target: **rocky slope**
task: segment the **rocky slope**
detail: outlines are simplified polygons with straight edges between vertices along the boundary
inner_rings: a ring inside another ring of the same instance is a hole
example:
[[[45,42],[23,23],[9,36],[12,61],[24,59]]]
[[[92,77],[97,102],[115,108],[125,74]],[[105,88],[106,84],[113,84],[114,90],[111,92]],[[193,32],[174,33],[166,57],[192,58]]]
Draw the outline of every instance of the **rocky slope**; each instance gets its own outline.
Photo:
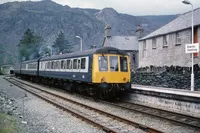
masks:
[[[167,16],[134,16],[125,14],[121,14],[111,8],[105,8],[101,10],[91,9],[72,8],[68,6],[63,6],[49,0],[44,1],[36,2],[27,1],[29,2],[13,2],[2,4],[0,6],[0,45],[3,50],[10,53],[15,57],[17,56],[17,45],[22,37],[25,30],[29,28],[39,35],[43,37],[45,41],[45,45],[52,45],[59,32],[62,31],[64,32],[69,42],[74,46],[74,50],[77,50],[79,47],[80,40],[74,36],[81,36],[83,39],[83,49],[87,49],[91,45],[97,45],[97,47],[102,45],[104,36],[104,28],[106,24],[111,25],[112,29],[112,35],[135,35],[135,30],[137,29],[137,25],[142,25],[144,29],[144,35],[149,33],[170,21],[176,17],[175,15]],[[10,62],[14,62],[13,57],[8,54],[5,54],[5,52],[0,52],[0,62],[5,64]],[[162,19],[165,18],[165,21]]]

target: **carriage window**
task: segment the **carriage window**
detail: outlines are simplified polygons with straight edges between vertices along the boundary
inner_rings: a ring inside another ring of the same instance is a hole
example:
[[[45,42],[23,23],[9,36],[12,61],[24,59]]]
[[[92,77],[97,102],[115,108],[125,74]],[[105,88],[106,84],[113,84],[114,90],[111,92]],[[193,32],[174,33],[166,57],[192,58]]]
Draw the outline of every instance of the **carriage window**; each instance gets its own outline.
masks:
[[[110,71],[118,71],[118,56],[110,56]]]
[[[55,69],[55,65],[57,65],[55,63],[57,62],[53,61],[53,69]]]
[[[99,60],[98,58],[99,62],[99,71],[108,71],[108,67],[107,56],[99,56]]]
[[[26,69],[26,64],[22,64],[22,69]]]
[[[64,62],[64,60],[61,60],[61,69],[65,69],[63,68]]]
[[[35,63],[32,63],[28,64],[28,69],[37,69],[37,64]]]
[[[73,69],[77,69],[77,59],[73,59]]]
[[[59,69],[60,67],[60,62],[58,61],[56,61],[56,69]]]
[[[67,69],[67,61],[64,61],[63,64],[63,69]]]
[[[42,61],[40,64],[40,69],[42,69],[43,65]]]
[[[73,62],[73,69],[77,69],[77,59],[74,59]]]
[[[68,60],[66,61],[67,65],[66,63],[67,67],[65,68],[70,69],[70,60]]]
[[[54,69],[57,69],[58,68],[58,64],[56,60],[54,63]]]
[[[120,70],[123,72],[128,72],[128,68],[127,59],[126,57],[120,57]]]
[[[61,67],[61,62],[59,61],[57,61],[57,69],[60,69]]]
[[[72,64],[73,60],[70,60],[70,68],[68,69],[72,69],[73,67],[73,62]]]
[[[51,69],[53,69],[53,61],[51,61]]]
[[[48,65],[48,69],[51,69],[51,62],[49,60]]]
[[[86,58],[82,58],[81,61],[81,69],[85,69],[86,62]]]

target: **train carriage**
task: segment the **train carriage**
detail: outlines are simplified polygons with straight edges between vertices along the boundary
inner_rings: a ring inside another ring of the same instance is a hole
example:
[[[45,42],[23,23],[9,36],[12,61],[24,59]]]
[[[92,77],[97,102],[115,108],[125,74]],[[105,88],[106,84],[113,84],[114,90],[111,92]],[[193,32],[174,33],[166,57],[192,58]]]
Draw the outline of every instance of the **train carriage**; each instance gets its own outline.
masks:
[[[52,78],[56,79],[69,80],[85,82],[91,82],[91,65],[89,69],[89,64],[91,64],[89,59],[91,59],[92,51],[94,50],[86,50],[88,51],[77,52],[66,54],[53,56],[44,58],[40,60],[39,75],[41,77]]]
[[[21,63],[21,69],[20,73],[25,76],[36,76],[37,77],[38,76],[38,72],[39,62],[40,59],[36,59],[34,60],[26,61]]]
[[[130,62],[128,54],[121,50],[115,48],[109,47],[104,47],[100,48],[92,49],[76,52],[59,55],[55,55],[50,57],[46,57],[39,59],[25,62],[21,63],[21,67],[20,71],[22,75],[27,75],[32,78],[31,76],[35,76],[41,81],[47,84],[52,85],[58,83],[64,88],[70,90],[74,90],[82,93],[83,92],[92,95],[97,95],[104,99],[108,98],[112,95],[120,94],[121,91],[127,90],[131,88],[130,77]]]

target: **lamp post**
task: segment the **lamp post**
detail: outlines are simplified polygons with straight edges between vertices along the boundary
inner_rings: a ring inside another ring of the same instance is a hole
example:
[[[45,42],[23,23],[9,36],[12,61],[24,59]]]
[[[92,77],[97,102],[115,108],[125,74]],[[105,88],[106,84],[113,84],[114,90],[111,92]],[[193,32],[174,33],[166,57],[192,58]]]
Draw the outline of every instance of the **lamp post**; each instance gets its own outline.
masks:
[[[77,36],[75,37],[80,39],[80,51],[82,51],[82,38],[79,36]]]
[[[192,27],[191,25],[192,31],[192,44],[194,44],[194,31],[193,18],[193,7],[192,3],[188,0],[185,0],[181,2],[188,5],[191,5],[192,9],[192,21],[191,19],[192,23]],[[194,58],[193,60],[194,56],[192,52],[192,66],[191,79],[191,91],[194,91],[194,71],[193,73],[194,69],[193,66],[194,62]]]

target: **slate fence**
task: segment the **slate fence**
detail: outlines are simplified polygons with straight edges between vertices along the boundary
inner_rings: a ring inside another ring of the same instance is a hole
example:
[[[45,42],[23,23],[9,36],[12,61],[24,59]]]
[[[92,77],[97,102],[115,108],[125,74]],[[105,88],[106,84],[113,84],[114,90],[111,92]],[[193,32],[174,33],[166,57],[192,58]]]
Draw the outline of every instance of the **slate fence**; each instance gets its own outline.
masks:
[[[164,87],[170,88],[185,89],[190,90],[191,74],[191,67],[169,66],[171,67],[166,66],[162,67],[149,66],[151,67],[140,68],[138,69],[134,72],[132,72],[132,79],[131,79],[133,84],[147,85],[151,86]],[[195,87],[196,90],[200,90],[200,67],[197,63],[196,65],[194,65]]]

